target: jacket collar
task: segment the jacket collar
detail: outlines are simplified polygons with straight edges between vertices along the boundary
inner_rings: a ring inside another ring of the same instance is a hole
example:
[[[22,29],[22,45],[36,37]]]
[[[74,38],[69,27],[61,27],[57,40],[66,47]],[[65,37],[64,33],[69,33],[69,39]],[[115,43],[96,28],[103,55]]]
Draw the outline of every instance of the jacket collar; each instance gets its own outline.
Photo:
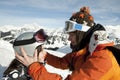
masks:
[[[100,44],[96,47],[95,51],[98,51],[103,49],[108,46],[113,46],[114,44],[114,42],[109,42],[111,43]]]
[[[108,46],[113,46],[114,44],[114,42],[108,39],[108,35],[106,31],[102,30],[97,30],[99,31],[95,31],[92,35],[90,39],[90,41],[88,45],[88,49],[91,55],[94,51],[97,51],[103,49]]]

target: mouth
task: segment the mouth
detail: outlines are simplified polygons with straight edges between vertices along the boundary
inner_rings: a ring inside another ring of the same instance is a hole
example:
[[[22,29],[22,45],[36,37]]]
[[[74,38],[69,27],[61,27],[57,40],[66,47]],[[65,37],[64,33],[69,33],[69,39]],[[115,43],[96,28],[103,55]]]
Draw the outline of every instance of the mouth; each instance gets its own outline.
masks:
[[[76,45],[75,42],[71,42],[71,43],[73,46]]]

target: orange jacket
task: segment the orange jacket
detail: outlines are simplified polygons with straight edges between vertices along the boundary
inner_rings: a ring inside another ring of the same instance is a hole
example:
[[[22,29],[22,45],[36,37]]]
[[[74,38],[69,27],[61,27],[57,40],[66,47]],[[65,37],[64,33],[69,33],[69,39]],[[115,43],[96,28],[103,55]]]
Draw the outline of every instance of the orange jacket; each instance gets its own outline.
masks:
[[[107,49],[102,49],[105,48],[107,46],[114,45],[112,44],[101,44],[103,45],[99,45],[95,51],[95,52],[92,53],[92,55],[87,56],[85,60],[86,48],[83,49],[77,52],[72,53],[68,54],[65,56],[61,58],[54,56],[50,54],[47,54],[46,59],[47,59],[47,63],[57,68],[66,69],[70,68],[69,67],[69,64],[73,65],[74,69],[72,72],[72,74],[67,76],[68,77],[64,80],[120,80],[120,67],[112,53],[112,52]],[[36,62],[36,63],[31,64],[29,67],[28,72],[33,79],[34,80],[62,80],[61,76],[57,74],[47,72],[44,66]]]

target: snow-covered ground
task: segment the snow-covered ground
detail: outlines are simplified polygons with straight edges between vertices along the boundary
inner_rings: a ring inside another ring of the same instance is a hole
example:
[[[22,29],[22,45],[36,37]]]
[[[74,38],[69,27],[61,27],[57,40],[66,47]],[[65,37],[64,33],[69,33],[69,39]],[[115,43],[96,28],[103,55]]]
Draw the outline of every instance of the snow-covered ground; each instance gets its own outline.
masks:
[[[15,54],[14,56],[14,51],[12,45],[11,43],[10,45],[10,43],[6,41],[0,40],[0,77],[1,79],[3,75],[2,75],[5,70],[10,63],[15,57],[14,58]],[[61,74],[60,75],[64,78],[69,74],[70,74],[69,70],[65,70],[57,69],[49,65],[44,66],[46,67],[49,72]],[[55,51],[47,50],[48,52],[54,55],[61,57],[65,55],[63,52]],[[64,51],[63,47],[62,50]]]
[[[49,39],[50,44],[48,44],[47,43],[46,48],[50,48],[48,47],[52,48],[59,47],[59,49],[57,51],[47,50],[48,52],[54,54],[52,55],[60,56],[60,57],[65,55],[65,53],[67,53],[71,52],[71,50],[68,43],[65,35],[64,34],[63,32],[62,34],[62,29],[46,29],[44,30],[48,33],[47,34],[52,36],[50,40]],[[10,63],[14,58],[15,54],[14,56],[14,51],[12,45],[12,44],[8,43],[11,41],[7,42],[7,41],[8,40],[4,41],[5,39],[3,38],[9,38],[9,35],[4,37],[1,37],[1,33],[0,35],[0,77],[1,79],[3,75],[2,75],[3,73]],[[44,28],[36,24],[32,25],[32,24],[30,25],[25,25],[22,27],[17,27],[8,25],[0,27],[0,31],[5,32],[9,31],[12,33],[10,34],[15,40],[16,36],[17,36],[21,33],[28,31],[35,31],[41,28]],[[107,31],[109,34],[110,39],[112,39],[119,38],[118,41],[119,42],[120,42],[120,25],[116,26],[112,26],[108,25],[109,26],[105,26]],[[69,74],[71,73],[67,70],[65,70],[57,69],[49,65],[44,66],[46,67],[49,72],[56,73],[60,74],[64,78]]]
[[[14,60],[14,51],[11,44],[10,43],[6,41],[0,40],[0,79],[2,76],[2,74],[11,61],[13,58]]]
[[[57,69],[51,66],[46,64],[46,66],[45,66],[48,71],[52,73],[56,73],[61,75],[63,78],[63,80],[67,77],[67,75],[71,73],[69,70],[65,70]],[[47,50],[48,52],[56,56],[57,56],[61,57],[65,55],[65,54],[58,51],[55,51]]]

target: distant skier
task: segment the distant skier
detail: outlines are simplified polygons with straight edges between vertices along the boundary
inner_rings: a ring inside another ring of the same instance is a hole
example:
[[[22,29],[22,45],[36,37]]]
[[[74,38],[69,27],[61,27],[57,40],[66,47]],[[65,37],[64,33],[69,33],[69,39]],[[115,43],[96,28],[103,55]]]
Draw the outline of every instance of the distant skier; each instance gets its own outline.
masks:
[[[90,15],[90,11],[88,7],[82,7],[79,12],[74,13],[71,18],[67,21],[65,23],[65,32],[69,34],[69,36],[68,40],[71,41],[71,45],[72,51],[71,53],[67,54],[63,57],[57,57],[53,55],[50,54],[42,49],[38,56],[36,50],[33,57],[30,57],[26,55],[30,53],[28,53],[27,54],[23,47],[21,50],[22,56],[17,53],[16,54],[16,59],[20,61],[22,63],[28,68],[28,72],[32,79],[35,80],[62,80],[62,78],[59,74],[55,73],[51,73],[47,71],[45,67],[43,65],[44,60],[46,60],[48,65],[49,64],[52,65],[54,67],[62,69],[69,69],[73,72],[71,74],[67,76],[65,80],[120,80],[120,54],[117,52],[120,52],[120,51],[113,47],[114,43],[108,39],[108,37],[104,27],[103,26],[99,24],[95,24],[94,21],[93,17]]]
[[[44,31],[43,29],[38,30],[40,31],[34,32],[25,32],[19,35],[15,40],[13,44],[13,46],[14,50],[20,54],[21,55],[22,55],[20,51],[20,47],[23,47],[27,53],[30,53],[27,55],[32,56],[36,48],[38,53],[39,52],[42,50],[42,46],[47,38],[48,37]],[[5,71],[3,75],[3,76],[2,80],[31,80],[31,78],[28,73],[27,71],[27,67],[25,66],[16,59],[14,59],[10,64],[6,70]]]

